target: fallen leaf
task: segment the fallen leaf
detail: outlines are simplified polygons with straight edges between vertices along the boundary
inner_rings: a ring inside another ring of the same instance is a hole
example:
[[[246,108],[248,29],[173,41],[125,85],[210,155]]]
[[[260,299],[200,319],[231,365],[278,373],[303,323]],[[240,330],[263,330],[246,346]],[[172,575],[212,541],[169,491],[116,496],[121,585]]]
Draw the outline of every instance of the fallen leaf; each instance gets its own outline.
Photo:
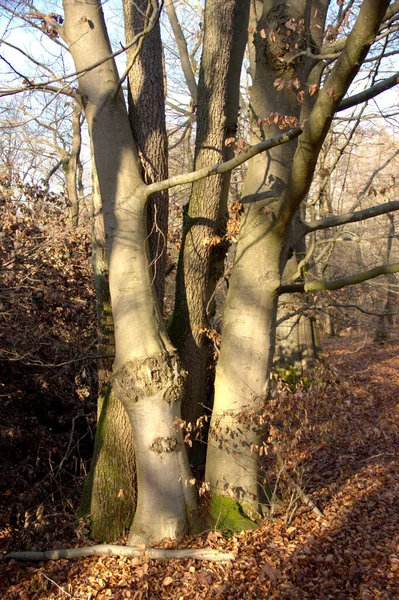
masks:
[[[259,575],[259,581],[262,582],[265,578],[266,576],[270,581],[272,583],[273,583],[280,579],[282,575],[280,570],[276,569],[266,562],[262,567],[261,571]]]

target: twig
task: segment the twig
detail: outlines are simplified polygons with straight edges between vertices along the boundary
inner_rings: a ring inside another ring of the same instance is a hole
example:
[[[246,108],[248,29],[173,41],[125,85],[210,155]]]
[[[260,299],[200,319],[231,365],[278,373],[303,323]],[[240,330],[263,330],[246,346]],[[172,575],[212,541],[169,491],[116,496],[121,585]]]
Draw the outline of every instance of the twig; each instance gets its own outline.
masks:
[[[282,474],[286,480],[289,486],[298,496],[301,501],[312,510],[318,518],[323,518],[324,515],[321,511],[311,499],[304,491],[292,478],[285,469],[284,469]]]
[[[65,590],[56,582],[45,574],[46,573],[40,572],[40,574],[53,584],[58,587],[61,591],[69,597],[72,598],[71,594],[70,594]]]

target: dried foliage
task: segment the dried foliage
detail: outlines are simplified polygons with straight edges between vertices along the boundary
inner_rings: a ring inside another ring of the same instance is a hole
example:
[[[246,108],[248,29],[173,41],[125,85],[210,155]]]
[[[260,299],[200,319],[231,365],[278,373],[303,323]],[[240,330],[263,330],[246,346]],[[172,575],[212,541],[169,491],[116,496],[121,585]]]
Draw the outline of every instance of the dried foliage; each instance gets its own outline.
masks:
[[[399,537],[398,533],[399,485],[397,461],[399,439],[398,408],[399,339],[395,338],[380,348],[353,332],[350,338],[341,337],[327,343],[329,371],[311,386],[297,389],[295,394],[280,394],[281,401],[273,406],[272,438],[262,454],[266,469],[277,469],[272,454],[278,452],[283,456],[285,470],[323,512],[321,519],[295,495],[295,491],[282,480],[277,492],[285,497],[283,506],[277,505],[272,519],[265,519],[258,530],[233,536],[211,531],[185,538],[182,547],[208,547],[236,554],[236,561],[230,565],[190,560],[162,562],[141,558],[96,557],[75,561],[64,560],[31,566],[10,561],[2,567],[2,598],[28,600],[64,598],[121,600],[125,598],[204,599],[285,599],[392,600],[399,597]],[[83,540],[71,537],[71,531],[57,531],[59,545],[77,546]],[[3,550],[16,550],[15,531],[10,531],[3,539]],[[166,540],[159,545],[166,548],[177,547],[174,542]],[[50,547],[52,543],[40,541],[41,550]],[[33,520],[27,528],[34,529]]]
[[[0,485],[0,545],[4,546],[11,538],[19,547],[46,543],[57,538],[62,527],[75,532],[75,512],[81,493],[81,485],[92,450],[96,406],[95,319],[94,289],[91,262],[91,237],[87,227],[72,229],[66,225],[63,215],[65,211],[63,199],[38,188],[20,184],[12,189],[4,175],[1,179],[0,217],[0,334],[1,338],[0,353],[0,454],[2,458],[2,475]]]

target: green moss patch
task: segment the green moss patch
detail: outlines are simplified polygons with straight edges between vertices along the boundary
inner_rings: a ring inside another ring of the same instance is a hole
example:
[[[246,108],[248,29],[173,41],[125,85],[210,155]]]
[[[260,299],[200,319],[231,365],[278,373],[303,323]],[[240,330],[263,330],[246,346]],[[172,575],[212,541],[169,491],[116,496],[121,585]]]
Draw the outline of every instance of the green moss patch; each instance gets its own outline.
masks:
[[[226,496],[219,496],[215,495],[211,497],[210,510],[210,514],[215,528],[224,531],[238,532],[257,528],[257,524],[248,517],[243,506],[238,501]]]

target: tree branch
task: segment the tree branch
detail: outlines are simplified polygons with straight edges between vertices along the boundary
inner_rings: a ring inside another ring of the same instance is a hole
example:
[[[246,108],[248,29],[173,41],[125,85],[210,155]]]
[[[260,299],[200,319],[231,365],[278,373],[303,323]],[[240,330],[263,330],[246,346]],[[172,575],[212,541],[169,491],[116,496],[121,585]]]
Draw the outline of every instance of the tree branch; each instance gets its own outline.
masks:
[[[277,146],[288,142],[298,137],[302,131],[301,126],[280,135],[261,142],[249,148],[248,150],[237,155],[231,160],[208,167],[203,168],[193,172],[175,176],[160,182],[153,183],[147,186],[146,193],[147,197],[154,193],[168,189],[180,185],[194,182],[209,176],[222,174],[232,170],[258,154]]]
[[[357,19],[341,53],[318,96],[314,106],[304,127],[304,131],[299,138],[287,184],[282,194],[278,215],[283,225],[289,222],[308,192],[313,179],[318,156],[323,142],[330,128],[332,119],[359,70],[380,26],[390,0],[363,0]]]
[[[361,221],[369,219],[380,215],[385,214],[399,210],[399,201],[393,201],[362,210],[329,217],[307,223],[303,223],[303,227],[300,238],[311,232],[328,228]]]
[[[339,289],[367,281],[381,275],[390,274],[399,272],[399,263],[398,263],[380,265],[364,272],[331,281],[327,280],[315,281],[296,284],[281,285],[279,292],[280,295],[288,293],[304,293],[320,291],[330,291]]]
[[[392,77],[386,79],[365,90],[364,91],[344,99],[341,102],[337,109],[337,113],[338,112],[348,109],[356,105],[367,101],[375,97],[381,93],[393,87],[399,83],[399,73],[395,73]]]
[[[97,545],[93,546],[85,546],[80,548],[51,550],[43,552],[26,551],[9,553],[5,558],[21,561],[25,561],[38,562],[47,560],[68,559],[80,558],[90,556],[107,556],[112,555],[132,557],[138,557],[161,560],[184,559],[190,558],[197,560],[226,561],[235,561],[235,556],[230,553],[221,553],[216,550],[207,548],[195,549],[180,549],[172,550],[168,549],[140,547],[116,545]]]
[[[174,35],[177,45],[181,63],[182,70],[191,96],[195,104],[197,104],[197,85],[190,61],[186,40],[179,22],[174,6],[173,0],[165,0],[165,7]]]

